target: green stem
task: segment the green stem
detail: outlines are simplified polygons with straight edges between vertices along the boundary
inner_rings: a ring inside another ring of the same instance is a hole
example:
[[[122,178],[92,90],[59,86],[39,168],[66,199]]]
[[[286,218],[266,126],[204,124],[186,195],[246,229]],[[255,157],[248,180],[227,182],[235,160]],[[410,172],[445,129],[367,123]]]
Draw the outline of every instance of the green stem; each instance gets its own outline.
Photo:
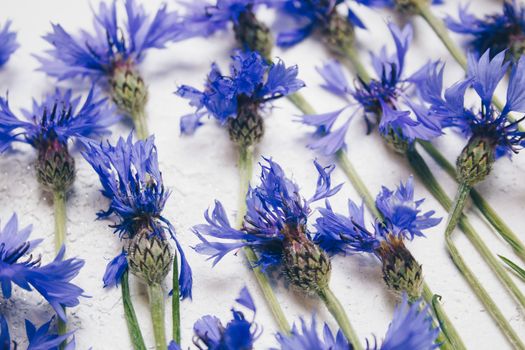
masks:
[[[345,57],[351,65],[351,67],[365,84],[368,84],[372,80],[371,77],[360,59],[356,49],[352,46],[345,48]]]
[[[438,342],[442,342],[442,350],[444,345],[447,349],[450,343],[451,348],[455,350],[466,350],[466,347],[463,342],[460,335],[455,328],[445,312],[442,308],[440,303],[434,300],[436,295],[432,292],[429,286],[425,282],[423,285],[423,292],[422,296],[433,311],[436,319],[439,321],[439,326],[441,330],[440,335],[443,334],[446,338],[447,342],[438,338]]]
[[[499,216],[486,200],[482,197],[480,193],[473,188],[470,193],[473,202],[483,215],[500,235],[514,250],[517,255],[525,262],[525,246],[518,237],[512,230]],[[434,160],[443,169],[447,172],[447,174],[455,179],[457,178],[455,168],[437,149],[437,148],[427,141],[418,141],[425,150]]]
[[[290,95],[287,96],[288,100],[294,104],[303,114],[307,115],[311,115],[316,114],[315,110],[314,109],[306,100],[303,95],[298,92],[297,93]]]
[[[175,254],[173,264],[173,276],[172,307],[172,334],[173,338],[177,344],[181,344],[180,313],[180,295],[178,277],[179,273],[177,256]]]
[[[147,124],[146,115],[144,108],[143,110],[138,111],[131,116],[134,124],[135,130],[135,132],[138,138],[143,140],[146,139],[149,135]]]
[[[160,284],[158,283],[154,283],[152,284],[148,284],[148,292],[150,308],[151,315],[155,340],[155,346],[157,350],[167,350],[167,343],[165,331],[165,306],[164,293]]]
[[[55,251],[57,254],[65,243],[66,235],[66,195],[65,191],[53,191],[54,201],[53,200],[54,208],[55,230]]]
[[[55,242],[55,253],[58,253],[65,244],[66,238],[66,221],[67,217],[66,212],[66,191],[55,190],[53,193],[54,217],[55,223],[55,232],[54,236]],[[66,322],[59,318],[58,321],[58,334],[62,335],[67,333],[67,326]],[[64,341],[60,346],[61,350],[65,345]],[[64,307],[64,313],[66,310]]]
[[[356,170],[353,166],[348,157],[346,152],[342,149],[337,152],[337,156],[338,164],[352,184],[352,185],[362,199],[364,200],[365,204],[375,217],[382,218],[381,214],[376,207],[375,202],[372,196],[361,179]]]
[[[144,341],[137,318],[131,299],[130,295],[128,279],[128,273],[127,271],[121,276],[121,281],[122,297],[125,316],[127,324],[128,330],[134,350],[146,350],[146,347]]]
[[[427,1],[414,1],[418,8],[419,14],[428,24],[439,38],[450,53],[462,68],[467,69],[467,61],[466,57],[463,52],[455,43],[450,36],[447,28],[442,20],[433,14],[430,6]]]
[[[523,349],[523,344],[490,296],[465,263],[450,236],[451,231],[445,237],[447,249],[453,261],[479,299],[484,305],[507,338],[513,345],[520,349]],[[427,188],[447,211],[452,210],[452,202],[446,194],[424,161],[414,148],[407,152],[407,157],[413,169]],[[466,233],[469,239],[474,231],[468,220],[464,216],[459,219],[459,227]],[[449,221],[452,225],[455,222]],[[447,226],[447,231],[451,230]]]
[[[456,227],[458,223],[461,218],[463,209],[471,188],[470,186],[463,182],[461,182],[458,187],[454,201],[451,208],[449,210],[449,215],[447,224],[445,232],[445,235],[450,235]]]
[[[251,247],[246,246],[243,250],[269,307],[281,332],[288,335],[290,334],[291,330],[290,326],[272,288],[268,278],[257,264],[258,259],[256,254]],[[239,159],[238,163],[240,176],[239,209],[237,215],[237,227],[242,227],[245,213],[247,209],[246,204],[246,195],[248,191],[249,183],[252,175],[253,163],[253,148],[239,148]]]
[[[345,336],[352,345],[354,350],[363,350],[363,348],[356,333],[353,328],[345,311],[340,302],[328,286],[324,288],[319,290],[318,293],[319,296],[323,301],[327,308],[334,318]]]

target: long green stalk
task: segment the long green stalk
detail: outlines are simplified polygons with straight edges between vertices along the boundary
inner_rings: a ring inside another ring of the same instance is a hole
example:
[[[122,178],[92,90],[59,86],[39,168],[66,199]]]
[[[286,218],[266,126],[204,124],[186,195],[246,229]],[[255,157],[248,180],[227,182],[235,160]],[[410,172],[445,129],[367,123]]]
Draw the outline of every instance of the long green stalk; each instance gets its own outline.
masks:
[[[496,230],[500,235],[514,250],[517,255],[525,262],[525,246],[511,228],[505,224],[505,223],[485,199],[481,195],[477,190],[472,189],[470,195],[473,202],[487,220]],[[419,143],[438,165],[443,169],[452,177],[456,180],[456,169],[429,141],[419,141]]]
[[[358,76],[363,82],[367,84],[371,82],[371,77],[360,59],[354,46],[345,48],[345,54],[344,58],[351,64],[351,66]]]
[[[181,333],[180,320],[181,322],[180,313],[180,295],[178,277],[178,261],[177,256],[174,256],[173,267],[173,275],[172,282],[173,286],[172,297],[172,335],[173,339],[177,344],[181,344]]]
[[[66,236],[66,222],[67,218],[66,211],[66,191],[55,190],[53,193],[54,216],[55,226],[55,232],[54,236],[55,244],[55,253],[58,253],[65,244]],[[67,326],[66,322],[59,318],[58,321],[58,334],[62,335],[67,333]],[[60,345],[61,350],[65,346],[65,342]],[[63,312],[66,312],[65,307]]]
[[[147,286],[151,317],[153,326],[153,330],[155,339],[155,346],[157,350],[167,350],[167,342],[165,330],[165,304],[164,293],[162,287],[159,283],[152,283]]]
[[[345,311],[340,302],[328,286],[318,291],[318,295],[323,301],[329,311],[337,322],[344,335],[353,346],[353,349],[358,350],[363,350],[360,340],[353,328]]]
[[[134,350],[146,350],[145,342],[144,341],[133,305],[131,299],[129,288],[128,275],[127,271],[121,276],[121,284],[122,298],[125,316],[126,321],[129,334],[131,339],[132,345]]]
[[[281,332],[285,334],[290,334],[291,328],[270,284],[269,279],[257,264],[258,259],[252,248],[248,247],[244,247],[244,252],[269,307]],[[237,217],[237,227],[242,227],[245,214],[247,210],[246,203],[246,196],[253,171],[253,148],[239,148],[239,158],[238,162],[240,177],[240,184],[239,201]]]
[[[477,296],[492,316],[499,327],[510,342],[519,349],[523,349],[523,345],[520,339],[514,331],[497,306],[469,268],[464,261],[454,243],[451,237],[452,232],[448,226],[454,224],[454,221],[459,220],[459,226],[467,235],[470,240],[473,229],[466,217],[459,215],[458,219],[454,213],[454,216],[447,226],[447,231],[451,231],[445,235],[446,245],[449,253],[454,263],[467,281]],[[415,172],[433,195],[448,212],[452,209],[452,202],[446,194],[424,161],[418,153],[414,150],[407,152],[407,157]]]
[[[416,0],[414,2],[416,3],[419,15],[424,19],[433,30],[456,61],[460,64],[462,68],[467,69],[467,60],[463,52],[455,43],[450,36],[448,30],[445,25],[444,22],[433,14],[430,6],[428,1]]]

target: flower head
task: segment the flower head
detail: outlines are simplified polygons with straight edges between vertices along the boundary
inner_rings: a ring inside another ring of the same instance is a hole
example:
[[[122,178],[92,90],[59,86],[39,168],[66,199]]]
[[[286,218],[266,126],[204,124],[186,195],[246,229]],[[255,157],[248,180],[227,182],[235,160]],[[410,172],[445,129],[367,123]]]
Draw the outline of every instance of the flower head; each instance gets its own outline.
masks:
[[[0,28],[0,41],[2,45],[0,49],[0,67],[4,65],[8,61],[10,57],[16,50],[19,46],[16,40],[17,33],[10,30],[11,21],[7,21],[3,28]]]
[[[9,299],[12,293],[12,283],[28,291],[34,289],[45,298],[61,319],[66,320],[65,307],[73,307],[79,304],[79,298],[84,291],[70,282],[77,275],[84,264],[83,260],[73,258],[64,260],[65,251],[64,246],[50,264],[42,265],[39,256],[35,256],[31,253],[41,240],[28,240],[31,230],[30,226],[19,230],[17,217],[15,213],[0,232],[0,284],[4,298]]]
[[[332,196],[340,189],[341,185],[332,188],[330,174],[334,168],[333,166],[324,168],[316,162],[314,163],[319,174],[316,192],[309,200],[305,200],[300,194],[297,184],[287,178],[280,166],[270,159],[265,159],[266,163],[261,165],[261,185],[249,189],[246,201],[247,205],[247,211],[242,230],[237,230],[231,227],[225,211],[221,203],[217,201],[211,216],[206,211],[205,216],[207,224],[194,226],[194,231],[203,242],[196,246],[196,251],[209,256],[214,260],[214,265],[223,258],[225,254],[245,246],[251,246],[259,255],[258,264],[264,268],[281,266],[282,261],[286,228],[306,225],[307,219],[311,212],[310,204],[318,200]],[[206,236],[229,240],[229,243],[207,241]]]
[[[61,344],[71,336],[73,332],[60,335],[51,329],[51,324],[54,320],[54,318],[53,318],[38,328],[29,320],[25,320],[26,333],[28,341],[28,350],[58,350]],[[6,350],[17,350],[17,344],[15,341],[11,342],[7,321],[4,316],[0,315],[0,341],[1,349]],[[75,342],[73,340],[64,346],[64,350],[75,350]]]
[[[181,118],[181,133],[192,134],[201,124],[200,119],[206,115],[215,118],[222,126],[230,122],[230,137],[239,139],[239,134],[243,134],[243,127],[248,127],[244,124],[250,124],[252,128],[258,130],[256,136],[252,136],[252,143],[262,136],[263,125],[259,113],[261,109],[268,106],[271,101],[295,92],[304,86],[303,82],[297,78],[298,70],[297,66],[287,68],[282,61],[271,64],[267,63],[261,55],[255,52],[245,52],[237,51],[232,57],[229,75],[223,75],[217,65],[213,63],[211,71],[208,76],[204,92],[189,86],[183,85],[177,90],[176,94],[189,100],[191,105],[196,108],[196,113]]]
[[[310,325],[310,327],[303,318],[300,319],[301,325],[300,329],[295,323],[292,329],[291,335],[285,335],[279,332],[276,337],[280,347],[277,349],[284,350],[352,350],[353,346],[348,341],[340,329],[335,336],[326,323],[324,326],[323,331],[323,337],[320,337],[317,331],[317,324],[314,316]]]
[[[136,0],[125,0],[125,18],[119,18],[117,8],[117,1],[113,0],[110,5],[102,1],[99,6],[98,12],[94,12],[93,33],[82,31],[76,36],[71,35],[59,24],[52,24],[52,32],[43,37],[52,47],[47,53],[46,57],[36,56],[41,64],[40,70],[61,80],[76,77],[85,77],[95,81],[112,76],[115,69],[122,65],[136,65],[142,62],[148,49],[157,48],[163,48],[167,42],[177,40],[181,38],[180,22],[176,13],[168,12],[165,5],[158,9],[154,16],[147,14],[142,5],[137,4]]]
[[[227,350],[252,349],[254,343],[263,332],[254,321],[248,321],[243,312],[232,309],[233,318],[224,326],[217,317],[209,315],[204,316],[195,323],[194,328],[195,335],[194,340],[195,345],[201,349],[203,345],[208,350]],[[256,309],[252,297],[245,286],[241,291],[239,296],[235,301],[253,313],[253,318],[255,318]]]
[[[93,86],[82,104],[81,97],[74,96],[71,90],[56,89],[53,93],[47,94],[41,102],[34,99],[31,110],[22,110],[22,117],[18,117],[10,108],[7,98],[0,98],[0,123],[3,128],[19,131],[18,137],[9,141],[21,141],[29,144],[35,148],[39,149],[55,142],[66,144],[70,138],[88,138],[102,135],[109,132],[107,128],[118,119],[113,113],[113,109],[107,105],[107,98],[102,98]]]
[[[397,293],[406,292],[412,298],[419,298],[422,284],[421,266],[414,259],[403,243],[404,239],[412,239],[416,236],[423,236],[422,230],[435,226],[442,220],[432,217],[434,212],[430,211],[421,215],[419,208],[423,200],[414,201],[413,196],[413,181],[410,177],[406,184],[400,184],[396,191],[391,191],[384,187],[376,199],[376,205],[384,219],[376,218],[373,233],[367,230],[364,221],[363,207],[349,201],[349,217],[335,213],[329,205],[325,208],[320,210],[321,215],[317,220],[315,226],[317,231],[313,239],[315,243],[331,255],[340,254],[366,253],[375,255],[381,262],[383,266],[383,277],[388,286]]]
[[[167,239],[166,232],[174,239],[181,259],[181,272],[179,278],[182,297],[191,296],[191,287],[192,281],[191,270],[185,258],[184,252],[175,236],[174,230],[171,224],[162,214],[166,202],[170,194],[165,188],[158,163],[157,152],[153,137],[133,143],[131,133],[127,139],[120,138],[116,145],[88,143],[87,150],[83,153],[84,157],[91,165],[97,173],[103,188],[102,194],[111,201],[108,209],[99,213],[99,218],[107,218],[115,214],[119,221],[114,227],[121,238],[142,240],[144,232],[149,238],[163,242]],[[113,285],[126,269],[122,253],[109,263],[104,279],[105,285]],[[128,256],[134,251],[128,251],[123,254]]]
[[[436,342],[440,329],[433,326],[432,318],[429,315],[429,306],[421,308],[422,300],[420,299],[413,303],[409,303],[408,298],[404,295],[401,302],[396,308],[392,322],[390,324],[382,344],[379,348],[376,345],[375,349],[384,350],[418,349],[419,350],[432,350],[440,347]]]
[[[477,18],[468,12],[468,6],[460,7],[459,12],[459,21],[454,20],[451,16],[446,18],[446,23],[451,30],[469,37],[467,44],[468,49],[473,52],[479,57],[489,50],[492,58],[499,53],[506,50],[510,57],[517,60],[523,52],[525,47],[525,6],[514,0],[506,0],[503,5],[503,12],[484,16],[484,18]]]
[[[490,51],[486,51],[478,60],[472,53],[468,57],[468,75],[466,79],[462,80],[445,90],[444,97],[441,96],[441,82],[438,78],[428,91],[426,98],[432,102],[431,113],[437,117],[444,120],[443,124],[448,127],[457,128],[468,140],[483,139],[486,144],[489,158],[498,158],[504,155],[509,156],[513,153],[517,153],[523,146],[525,134],[518,129],[518,122],[510,121],[510,112],[525,113],[525,93],[522,88],[525,81],[525,59],[521,59],[513,66],[508,85],[506,103],[502,110],[498,111],[492,103],[493,96],[496,88],[504,76],[509,66],[510,62],[505,62],[505,52],[501,52],[490,59]],[[473,88],[481,100],[479,109],[465,106],[464,95],[469,87]]]
[[[402,29],[391,23],[389,27],[396,47],[396,54],[390,55],[384,47],[378,55],[372,55],[373,65],[378,77],[366,82],[360,79],[353,89],[347,80],[340,64],[336,61],[331,61],[318,70],[325,81],[323,87],[330,92],[349,100],[348,105],[336,111],[320,115],[309,115],[303,116],[303,123],[316,127],[317,131],[308,147],[321,150],[325,155],[331,155],[345,147],[345,136],[353,116],[359,112],[364,113],[369,131],[373,124],[369,115],[378,120],[379,132],[397,150],[403,152],[417,139],[429,140],[442,134],[440,120],[433,120],[428,117],[427,109],[425,105],[413,101],[415,87],[425,80],[430,71],[437,69],[438,63],[428,63],[410,76],[405,75],[405,59],[412,36],[412,27],[408,25]]]

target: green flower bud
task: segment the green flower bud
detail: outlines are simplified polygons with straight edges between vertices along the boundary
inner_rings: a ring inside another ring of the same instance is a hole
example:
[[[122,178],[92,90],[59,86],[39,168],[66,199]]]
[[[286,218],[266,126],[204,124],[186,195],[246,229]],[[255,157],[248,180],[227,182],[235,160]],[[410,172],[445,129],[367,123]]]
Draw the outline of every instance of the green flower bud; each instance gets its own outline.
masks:
[[[382,136],[388,146],[397,153],[405,155],[408,150],[410,146],[410,143],[403,137],[399,135],[390,127],[389,128],[388,134]]]
[[[422,267],[418,263],[404,244],[402,238],[389,234],[386,239],[380,245],[377,249],[377,253],[382,263],[383,278],[389,289],[394,292],[397,296],[401,297],[404,292],[406,292],[410,300],[415,300],[421,297],[423,285]]]
[[[234,31],[237,42],[243,44],[241,45],[253,51],[260,53],[266,60],[271,61],[271,54],[273,43],[269,28],[263,23],[259,21],[251,10],[241,12],[237,22],[234,26]]]
[[[353,46],[355,37],[354,28],[345,17],[335,12],[330,16],[330,20],[327,25],[323,30],[322,35],[327,46],[332,52],[338,55],[345,55],[347,50]]]
[[[111,97],[118,108],[123,112],[132,117],[143,114],[148,97],[148,93],[147,88],[141,76],[134,68],[132,64],[129,61],[128,63],[117,65],[114,70],[110,80],[111,92]]]
[[[462,183],[472,186],[484,180],[490,172],[495,161],[494,150],[494,142],[492,142],[490,138],[474,136],[469,141],[461,153],[457,160],[458,180]]]
[[[173,259],[173,254],[167,240],[151,233],[149,229],[141,229],[130,241],[127,251],[127,259],[131,273],[143,280],[147,285],[157,284],[161,283],[170,271]]]
[[[314,293],[327,287],[330,279],[331,269],[331,263],[328,255],[305,236],[303,228],[299,228],[296,232],[292,233],[288,227],[284,229],[289,232],[285,233],[283,262],[284,266],[284,273],[293,286],[300,291],[307,293]]]
[[[51,141],[47,141],[38,145],[38,158],[36,164],[36,170],[38,182],[48,191],[57,191],[61,192],[66,191],[72,186],[75,178],[75,160],[69,153],[67,145],[60,142],[55,138],[51,138]]]
[[[421,6],[429,6],[430,4],[430,0],[395,0],[396,11],[397,11],[404,14],[412,15],[418,13],[418,8]]]
[[[228,122],[228,128],[230,139],[241,148],[248,147],[258,143],[262,138],[264,134],[264,121],[262,117],[259,113],[259,104],[249,101],[247,97],[240,95],[238,103],[238,109],[236,118],[230,118]]]

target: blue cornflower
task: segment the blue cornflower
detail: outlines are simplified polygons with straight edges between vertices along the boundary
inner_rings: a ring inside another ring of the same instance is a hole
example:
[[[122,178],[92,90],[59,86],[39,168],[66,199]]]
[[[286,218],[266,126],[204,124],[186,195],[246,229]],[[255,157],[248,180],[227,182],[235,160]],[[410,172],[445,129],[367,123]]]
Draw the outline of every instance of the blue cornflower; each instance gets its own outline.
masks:
[[[189,100],[191,105],[196,108],[196,112],[190,115],[183,116],[181,120],[181,132],[185,134],[192,134],[198,127],[202,125],[201,118],[206,115],[215,118],[222,126],[230,122],[230,135],[234,141],[243,141],[234,139],[239,137],[238,133],[242,133],[243,124],[250,122],[250,126],[257,125],[257,135],[253,136],[252,143],[262,137],[263,129],[262,121],[259,113],[260,109],[267,107],[271,101],[294,93],[304,86],[303,81],[297,79],[298,70],[297,66],[285,67],[283,60],[271,64],[267,63],[261,55],[255,52],[244,52],[238,51],[233,54],[230,66],[230,75],[223,75],[217,65],[213,64],[203,91],[184,85],[178,88],[176,94]]]
[[[378,349],[377,345],[374,349],[387,350],[400,350],[407,349],[430,350],[440,347],[436,342],[440,329],[433,326],[432,318],[429,315],[429,306],[421,307],[422,299],[409,303],[406,295],[404,295],[401,304],[397,306],[394,315],[382,344]]]
[[[367,114],[372,114],[378,119],[379,131],[383,137],[399,151],[405,151],[416,139],[429,140],[442,134],[441,125],[439,120],[430,119],[425,105],[413,101],[414,89],[438,66],[437,62],[426,64],[411,76],[405,77],[404,71],[405,59],[412,36],[412,27],[408,25],[401,29],[390,22],[389,27],[396,46],[396,55],[389,55],[384,47],[378,55],[372,55],[373,65],[378,78],[367,82],[359,80],[356,87],[352,88],[345,77],[344,70],[337,61],[331,61],[318,70],[326,82],[321,86],[332,93],[349,101],[346,106],[333,112],[317,115],[306,115],[302,117],[303,123],[318,128],[308,146],[314,149],[318,149],[326,155],[332,155],[341,149],[345,147],[345,136],[353,116],[359,112],[364,113],[369,132],[373,124]]]
[[[412,299],[420,298],[423,279],[421,267],[404,245],[404,239],[412,239],[416,236],[423,236],[422,230],[433,227],[440,223],[441,219],[433,217],[434,212],[430,211],[422,214],[419,208],[423,200],[414,200],[413,178],[411,176],[405,184],[401,183],[395,191],[391,191],[384,187],[376,199],[376,205],[383,218],[376,218],[373,231],[367,231],[364,219],[364,208],[349,200],[349,217],[334,212],[327,201],[327,207],[319,210],[321,215],[316,221],[315,227],[317,231],[312,240],[330,255],[342,254],[365,253],[372,254],[378,258],[383,266],[383,276],[386,284],[394,291],[398,293],[407,292]]]
[[[278,349],[272,349],[275,350],[330,350],[352,350],[353,346],[348,341],[340,329],[335,336],[326,323],[324,326],[322,339],[318,334],[316,320],[314,316],[309,327],[304,319],[300,318],[301,325],[300,330],[295,323],[290,336],[279,333],[275,336],[280,346]]]
[[[72,89],[65,90],[57,89],[52,93],[46,95],[40,103],[33,98],[32,110],[22,110],[22,118],[11,111],[7,98],[0,97],[0,121],[1,127],[14,131],[19,131],[16,138],[8,141],[21,141],[29,144],[38,150],[47,147],[51,144],[57,142],[65,146],[70,138],[86,138],[98,136],[108,133],[108,127],[117,121],[117,117],[113,113],[113,109],[106,104],[107,98],[101,98],[98,92],[92,87],[82,105],[81,98],[73,96]],[[1,147],[8,146],[4,142]]]
[[[41,265],[40,256],[36,257],[30,254],[42,240],[27,241],[32,230],[30,226],[19,230],[17,217],[15,213],[0,232],[0,281],[3,297],[7,299],[11,297],[13,283],[30,292],[33,288],[46,299],[61,319],[66,320],[65,307],[73,307],[79,304],[79,298],[84,291],[70,282],[77,275],[84,264],[83,260],[73,258],[64,260],[65,248],[61,248],[54,261],[46,265]]]
[[[2,44],[0,48],[0,67],[4,65],[8,61],[10,57],[16,50],[19,46],[16,40],[17,35],[16,32],[10,31],[11,21],[7,21],[5,25],[0,30],[0,41]]]
[[[338,192],[342,185],[332,188],[330,175],[334,168],[333,166],[323,168],[319,163],[313,162],[319,174],[316,192],[309,200],[305,200],[299,193],[299,187],[285,175],[281,167],[270,159],[265,159],[266,164],[261,164],[261,184],[254,188],[250,188],[247,195],[247,213],[244,219],[243,229],[239,230],[232,228],[222,205],[219,201],[215,201],[215,207],[210,217],[208,210],[205,214],[207,224],[198,225],[194,227],[194,231],[201,241],[195,248],[197,252],[207,255],[217,263],[228,253],[245,246],[251,247],[258,253],[259,259],[258,264],[264,268],[281,266],[286,242],[292,239],[294,235],[309,239],[304,231],[307,219],[311,212],[310,204],[321,199],[329,197]],[[229,242],[208,241],[206,235],[223,240],[229,240]]]
[[[26,333],[28,342],[27,350],[59,350],[61,344],[71,336],[74,332],[70,332],[62,335],[50,330],[53,318],[38,328],[28,320],[25,320]],[[11,341],[10,335],[7,322],[4,316],[0,315],[0,348],[3,350],[16,350],[19,344],[15,341]],[[63,348],[65,350],[75,350],[75,344],[74,339],[72,341],[66,344]]]
[[[144,140],[133,142],[131,133],[127,139],[120,138],[116,145],[88,143],[87,148],[83,155],[97,173],[103,188],[102,194],[111,201],[108,209],[98,213],[98,218],[107,218],[114,215],[118,218],[119,222],[114,225],[115,231],[120,237],[132,240],[146,232],[149,239],[156,239],[162,242],[166,241],[166,231],[175,242],[181,261],[181,269],[179,279],[180,289],[182,298],[191,297],[192,273],[181,246],[176,238],[173,226],[162,214],[166,201],[171,193],[164,187],[162,175],[159,169],[156,147],[152,136]],[[106,286],[116,285],[127,267],[130,251],[126,250],[120,254],[109,263],[103,281]]]
[[[514,122],[509,119],[511,112],[525,113],[525,92],[522,87],[525,82],[525,58],[519,59],[512,69],[508,85],[506,103],[502,110],[498,111],[492,103],[496,87],[505,75],[510,63],[505,61],[505,50],[499,53],[490,60],[490,51],[486,51],[478,60],[474,54],[468,54],[468,75],[466,79],[462,80],[445,90],[444,98],[441,91],[442,87],[441,76],[434,77],[425,94],[424,98],[432,103],[431,114],[437,118],[442,119],[445,126],[458,129],[464,137],[468,138],[471,145],[481,140],[485,143],[489,163],[502,156],[518,152],[524,145],[525,133],[519,131],[518,126],[519,121]],[[469,87],[473,88],[481,100],[479,109],[465,107],[464,95]]]
[[[383,186],[376,198],[376,205],[384,219],[376,218],[373,234],[367,231],[365,222],[363,205],[359,206],[350,199],[348,203],[349,217],[334,212],[328,202],[326,208],[319,209],[321,215],[316,221],[315,225],[317,232],[314,237],[314,241],[326,251],[331,254],[341,254],[362,252],[375,254],[381,243],[390,233],[402,239],[412,239],[416,236],[424,237],[423,230],[436,226],[441,222],[441,218],[434,218],[435,211],[421,212],[420,207],[425,199],[414,200],[414,188],[413,177],[409,177],[406,184],[400,183],[396,190],[392,191]]]
[[[194,343],[199,349],[218,350],[229,350],[252,349],[254,342],[258,339],[262,332],[258,325],[254,322],[256,311],[256,307],[248,290],[245,286],[241,291],[239,296],[236,300],[237,303],[246,308],[253,313],[253,317],[252,321],[248,321],[243,312],[232,309],[233,319],[224,326],[216,316],[207,315],[199,319],[194,325]]]
[[[107,105],[105,98],[100,98],[92,87],[82,105],[80,97],[74,97],[72,91],[56,89],[54,93],[48,95],[39,103],[33,99],[32,110],[21,110],[21,118],[11,110],[7,99],[0,97],[0,129],[7,133],[0,137],[0,150],[6,150],[15,141],[27,143],[37,150],[38,158],[36,166],[38,180],[47,190],[67,191],[73,183],[75,176],[75,162],[68,149],[68,141],[73,138],[87,138],[109,133],[108,127],[119,119],[113,113],[113,109]]]
[[[513,59],[518,59],[523,52],[525,43],[525,7],[514,0],[504,2],[502,13],[498,13],[484,16],[484,18],[477,18],[468,12],[468,6],[460,7],[459,12],[459,22],[448,16],[445,21],[448,27],[455,32],[463,34],[469,37],[467,44],[468,49],[473,52],[479,57],[489,49],[492,57],[503,51],[507,51]]]
[[[148,49],[156,48],[161,49],[167,42],[182,39],[181,33],[180,22],[176,13],[167,11],[166,6],[162,5],[152,17],[146,13],[143,7],[134,0],[125,0],[125,18],[120,19],[117,13],[117,1],[113,0],[109,5],[104,2],[100,3],[98,13],[94,12],[93,34],[83,30],[76,36],[71,35],[59,24],[53,24],[51,33],[45,34],[44,39],[53,47],[46,52],[47,57],[36,56],[41,65],[40,70],[61,80],[77,77],[85,77],[95,81],[102,79],[109,79],[119,67],[129,65],[134,66],[142,62]]]
[[[406,350],[410,349],[425,350],[430,350],[440,347],[436,342],[439,332],[439,328],[434,328],[428,307],[421,308],[422,299],[409,304],[405,293],[401,303],[396,308],[393,319],[389,326],[387,333],[380,347],[376,344],[372,345],[368,342],[367,350]],[[340,329],[335,336],[326,323],[324,326],[322,339],[318,334],[316,320],[314,316],[309,327],[305,320],[301,318],[301,329],[294,325],[291,335],[285,335],[278,333],[276,337],[281,347],[275,350],[352,350],[353,346],[349,343]]]

